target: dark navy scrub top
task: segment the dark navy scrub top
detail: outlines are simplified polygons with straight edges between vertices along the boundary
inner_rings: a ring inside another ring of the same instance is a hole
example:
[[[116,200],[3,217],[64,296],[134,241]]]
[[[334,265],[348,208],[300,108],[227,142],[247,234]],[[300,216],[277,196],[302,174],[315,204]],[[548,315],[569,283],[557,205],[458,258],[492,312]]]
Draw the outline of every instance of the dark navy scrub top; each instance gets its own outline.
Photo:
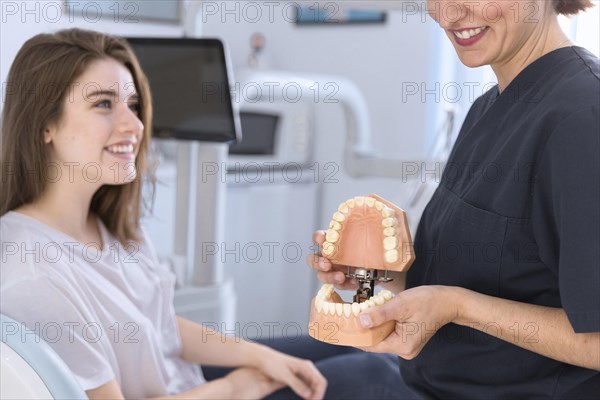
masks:
[[[582,47],[569,47],[556,50],[537,60],[520,73],[499,96],[497,87],[477,99],[468,114],[449,159],[439,186],[423,214],[415,239],[416,261],[407,275],[407,287],[426,285],[460,286],[484,294],[531,304],[564,308],[574,332],[600,332],[600,84],[598,59]],[[406,383],[416,392],[427,398],[480,399],[505,398],[600,398],[600,373],[549,359],[468,327],[448,324],[437,332],[414,360],[400,360],[401,372]],[[535,340],[544,326],[532,319],[506,333],[518,334],[521,341]],[[487,330],[497,329],[493,321],[488,321]]]

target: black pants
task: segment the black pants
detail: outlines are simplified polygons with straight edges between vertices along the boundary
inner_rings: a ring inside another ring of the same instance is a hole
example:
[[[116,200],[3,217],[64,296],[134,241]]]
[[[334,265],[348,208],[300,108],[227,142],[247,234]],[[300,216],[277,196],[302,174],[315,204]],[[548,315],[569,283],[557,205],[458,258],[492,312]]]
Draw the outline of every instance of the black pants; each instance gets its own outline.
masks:
[[[296,341],[291,341],[280,338],[259,342],[284,353],[313,361],[320,371],[329,382],[325,396],[326,399],[362,400],[371,399],[385,400],[392,399],[413,399],[418,398],[404,384],[400,375],[396,357],[388,354],[379,354],[365,353],[355,348],[331,345],[317,341],[309,337],[302,337]],[[232,369],[207,367],[202,367],[206,379],[210,380],[222,377]],[[290,399],[300,399],[291,389],[287,388],[276,392],[266,398],[271,400]]]

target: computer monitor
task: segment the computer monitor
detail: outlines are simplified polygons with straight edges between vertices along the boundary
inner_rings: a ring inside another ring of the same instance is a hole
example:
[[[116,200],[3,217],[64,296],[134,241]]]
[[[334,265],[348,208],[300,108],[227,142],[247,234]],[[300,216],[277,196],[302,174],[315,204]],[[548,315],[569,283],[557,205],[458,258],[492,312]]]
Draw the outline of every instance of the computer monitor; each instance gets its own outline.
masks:
[[[228,71],[225,51],[222,42],[216,39],[178,38],[127,38],[135,53],[149,81],[152,94],[154,114],[153,127],[155,137],[215,142],[237,142],[241,137],[239,118],[232,106]]]

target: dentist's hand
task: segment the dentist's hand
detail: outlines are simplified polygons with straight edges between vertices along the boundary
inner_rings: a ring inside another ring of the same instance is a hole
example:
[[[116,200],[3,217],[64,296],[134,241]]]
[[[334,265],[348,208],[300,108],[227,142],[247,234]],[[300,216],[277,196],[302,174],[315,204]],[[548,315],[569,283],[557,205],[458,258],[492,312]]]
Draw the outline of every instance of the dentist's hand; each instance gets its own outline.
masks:
[[[380,353],[393,353],[405,359],[411,359],[417,356],[436,331],[448,323],[452,322],[459,316],[459,305],[456,294],[457,288],[445,286],[421,286],[405,290],[383,305],[366,310],[360,313],[358,317],[363,327],[370,328],[381,325],[388,321],[395,321],[395,329],[386,339],[374,346],[361,348],[365,351]]]
[[[308,254],[307,263],[312,269],[316,270],[318,279],[324,283],[334,284],[337,289],[344,290],[356,290],[358,287],[358,282],[354,279],[346,279],[345,274],[346,266],[331,263],[331,261],[324,257],[323,257],[320,252],[317,254]],[[325,231],[320,230],[315,232],[313,235],[313,242],[317,244],[320,248],[322,246],[325,240]]]

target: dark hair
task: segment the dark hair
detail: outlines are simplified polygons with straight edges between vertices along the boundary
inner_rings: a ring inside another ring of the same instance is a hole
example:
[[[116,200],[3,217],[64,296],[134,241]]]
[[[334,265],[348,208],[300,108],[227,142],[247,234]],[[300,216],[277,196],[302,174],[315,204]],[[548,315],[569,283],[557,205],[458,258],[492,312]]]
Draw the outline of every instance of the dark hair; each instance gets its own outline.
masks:
[[[152,111],[149,84],[132,50],[125,40],[98,32],[79,29],[67,29],[51,34],[39,34],[28,40],[19,51],[9,71],[3,115],[0,192],[0,215],[33,201],[40,196],[48,185],[43,172],[50,160],[44,138],[45,127],[60,120],[70,84],[83,74],[88,65],[97,60],[111,58],[122,64],[131,72],[139,97],[139,118],[144,126],[143,136],[136,161],[137,178],[132,182],[122,185],[104,185],[94,194],[90,208],[103,222],[109,231],[123,244],[130,240],[138,240],[139,227],[142,214],[142,182],[149,181],[153,186],[154,178],[147,161],[150,146]]]
[[[592,0],[553,0],[554,9],[558,14],[569,15],[573,15],[585,10],[593,6]]]

